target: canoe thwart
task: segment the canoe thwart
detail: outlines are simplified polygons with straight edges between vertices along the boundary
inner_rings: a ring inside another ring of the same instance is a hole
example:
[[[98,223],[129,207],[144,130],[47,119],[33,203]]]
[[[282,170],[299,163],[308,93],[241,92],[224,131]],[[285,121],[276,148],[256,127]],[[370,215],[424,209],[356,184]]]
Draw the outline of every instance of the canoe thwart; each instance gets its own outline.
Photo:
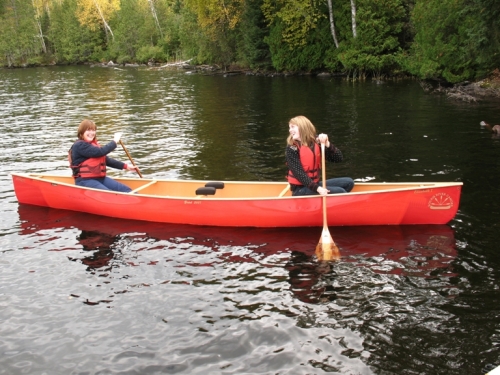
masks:
[[[195,194],[198,196],[204,196],[211,195],[215,195],[216,191],[216,188],[211,186],[207,187],[201,187],[197,189],[196,190]]]
[[[290,189],[290,184],[288,184],[280,193],[278,197],[283,197]]]
[[[152,181],[141,186],[135,189],[130,192],[132,194],[137,193],[137,192],[146,188],[156,183],[158,181],[156,180],[152,180]]]
[[[216,189],[223,189],[224,187],[224,182],[209,182],[205,184],[205,187],[212,187]]]

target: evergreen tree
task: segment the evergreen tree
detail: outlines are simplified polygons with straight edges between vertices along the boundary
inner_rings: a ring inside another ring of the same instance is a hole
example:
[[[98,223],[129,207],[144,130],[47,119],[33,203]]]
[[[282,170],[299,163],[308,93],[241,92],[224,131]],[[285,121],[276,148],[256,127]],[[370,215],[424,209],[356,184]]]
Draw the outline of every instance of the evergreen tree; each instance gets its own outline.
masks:
[[[0,12],[0,61],[3,66],[11,66],[37,64],[41,62],[40,57],[42,50],[42,45],[37,37],[39,33],[36,26],[35,19],[35,11],[30,1],[16,0],[3,0],[0,4],[2,6]]]
[[[407,14],[401,0],[357,0],[356,5],[356,35],[352,30],[352,8],[349,3],[343,7],[344,14],[340,16],[339,29],[342,32],[338,50],[330,50],[326,65],[336,69],[339,62],[345,72],[354,78],[363,78],[368,75],[379,77],[398,68],[398,56],[401,50],[399,40]],[[351,17],[351,22],[346,21]]]
[[[245,4],[241,22],[239,23],[237,31],[240,36],[238,39],[237,50],[238,61],[241,65],[255,69],[261,68],[266,69],[271,66],[270,51],[263,39],[268,35],[269,31],[265,22],[263,14],[261,10],[262,0],[248,0]]]
[[[50,27],[48,34],[48,38],[54,50],[54,54],[57,62],[64,64],[73,64],[91,61],[99,61],[107,57],[104,51],[105,47],[105,36],[102,28],[95,31],[81,25],[76,16],[77,4],[75,0],[63,0],[61,3],[55,2],[51,10]]]
[[[415,27],[416,35],[408,58],[404,61],[409,72],[423,79],[439,79],[443,78],[447,81],[453,83],[475,78],[498,66],[499,46],[499,6],[495,1],[485,0],[466,1],[462,0],[422,0],[417,2],[413,11],[412,18]]]
[[[110,56],[119,63],[128,62],[133,62],[137,61],[137,54],[140,48],[150,46],[153,40],[157,40],[157,30],[152,19],[148,23],[147,15],[148,9],[146,0],[122,0],[120,8],[113,21],[113,27],[115,31],[115,38],[110,47]],[[150,34],[151,28],[154,35]],[[148,33],[151,38],[147,38]]]

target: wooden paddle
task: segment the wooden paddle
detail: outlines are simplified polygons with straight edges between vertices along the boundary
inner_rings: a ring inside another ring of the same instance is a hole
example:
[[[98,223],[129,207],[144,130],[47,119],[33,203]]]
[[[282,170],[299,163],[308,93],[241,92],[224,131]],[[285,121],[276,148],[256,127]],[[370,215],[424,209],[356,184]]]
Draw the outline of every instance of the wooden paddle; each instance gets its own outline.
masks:
[[[141,179],[143,177],[139,169],[134,162],[131,156],[125,146],[121,139],[120,138],[119,142],[121,145],[123,149],[127,155],[133,166],[136,167],[136,170]]]
[[[339,260],[341,256],[339,250],[332,237],[329,231],[327,220],[327,208],[326,201],[327,197],[323,195],[322,200],[323,222],[323,227],[322,234],[320,238],[319,242],[316,248],[316,255],[319,260],[329,261],[330,260]],[[322,184],[324,189],[326,189],[326,179],[325,156],[325,144],[321,142],[322,166]]]

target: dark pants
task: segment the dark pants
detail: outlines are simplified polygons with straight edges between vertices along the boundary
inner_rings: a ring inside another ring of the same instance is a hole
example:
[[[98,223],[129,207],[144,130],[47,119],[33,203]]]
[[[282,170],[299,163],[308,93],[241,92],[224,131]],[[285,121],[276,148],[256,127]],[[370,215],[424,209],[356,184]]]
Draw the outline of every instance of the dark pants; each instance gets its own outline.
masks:
[[[108,177],[103,178],[89,179],[80,179],[76,181],[76,185],[91,188],[103,190],[109,190],[121,192],[130,192],[132,189],[125,185]]]
[[[329,194],[333,194],[344,193],[350,192],[354,186],[354,180],[348,177],[343,177],[341,178],[334,178],[326,180],[326,189],[330,191]],[[293,196],[318,195],[318,193],[311,190],[304,186],[302,186],[293,191]],[[322,182],[320,182],[319,185],[322,186]]]

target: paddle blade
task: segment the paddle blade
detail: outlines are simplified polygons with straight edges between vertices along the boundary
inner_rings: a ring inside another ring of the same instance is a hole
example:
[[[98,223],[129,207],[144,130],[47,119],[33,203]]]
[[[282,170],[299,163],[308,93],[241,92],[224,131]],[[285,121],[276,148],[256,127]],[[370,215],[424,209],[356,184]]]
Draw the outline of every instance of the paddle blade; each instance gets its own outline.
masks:
[[[315,252],[318,260],[322,261],[339,260],[341,257],[339,249],[333,240],[328,230],[329,229],[323,229],[322,235],[318,244]]]

